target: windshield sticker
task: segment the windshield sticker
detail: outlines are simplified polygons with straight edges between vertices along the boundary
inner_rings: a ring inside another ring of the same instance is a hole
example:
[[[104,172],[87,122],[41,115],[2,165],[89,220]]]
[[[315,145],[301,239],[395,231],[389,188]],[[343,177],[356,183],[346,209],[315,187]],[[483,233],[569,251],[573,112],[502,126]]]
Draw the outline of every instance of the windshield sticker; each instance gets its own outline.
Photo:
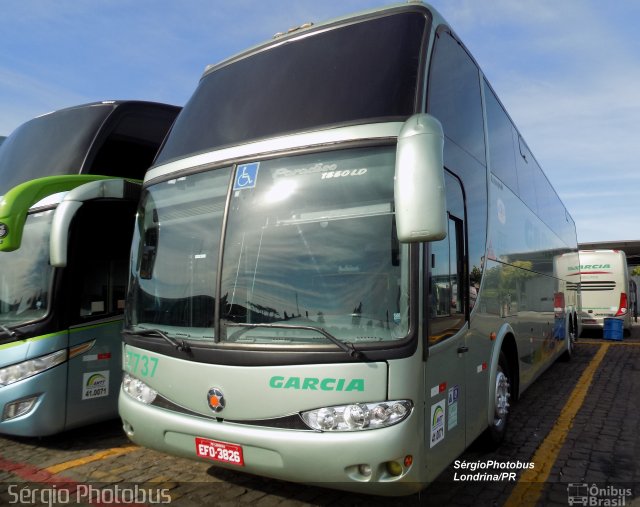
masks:
[[[347,170],[326,172],[322,174],[321,179],[326,179],[343,177],[352,176],[361,176],[367,173],[367,168],[361,168],[359,169]]]
[[[233,190],[240,190],[253,188],[255,187],[260,163],[258,162],[238,165],[234,183]]]
[[[325,164],[317,163],[309,167],[289,168],[280,168],[274,171],[273,176],[276,177],[284,177],[304,175],[312,174],[317,173],[325,173],[330,171],[334,171],[338,168],[337,164]]]
[[[109,373],[108,369],[103,371],[84,373],[83,378],[82,400],[92,399],[109,396]]]
[[[317,163],[309,167],[287,168],[280,168],[274,171],[273,174],[274,178],[297,176],[316,174],[320,174],[322,179],[327,179],[351,176],[362,176],[368,172],[368,168],[360,168],[340,170],[337,163],[327,164]]]
[[[445,401],[444,399],[431,406],[431,429],[430,448],[434,447],[434,446],[445,438]]]

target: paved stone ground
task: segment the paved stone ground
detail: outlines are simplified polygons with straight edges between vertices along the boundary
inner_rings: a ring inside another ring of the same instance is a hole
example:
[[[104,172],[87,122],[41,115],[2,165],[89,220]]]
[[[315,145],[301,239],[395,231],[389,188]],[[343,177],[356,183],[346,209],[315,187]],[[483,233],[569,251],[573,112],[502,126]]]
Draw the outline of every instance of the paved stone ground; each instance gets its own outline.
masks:
[[[85,499],[86,488],[91,485],[94,493],[103,487],[113,495],[120,491],[144,490],[146,505],[153,505],[171,496],[171,505],[183,507],[207,505],[223,506],[254,505],[258,507],[319,506],[467,506],[497,506],[508,505],[516,483],[511,481],[479,482],[454,481],[455,469],[453,465],[441,475],[437,481],[419,495],[399,498],[388,498],[353,494],[325,488],[288,483],[212,467],[207,463],[172,457],[143,448],[133,448],[121,431],[119,420],[40,439],[0,437],[0,505],[14,504],[21,487],[29,488],[18,505],[65,505],[67,493],[74,502],[79,490]],[[547,481],[541,487],[537,505],[568,505],[569,495],[577,492],[576,485],[604,490],[593,496],[604,506],[607,499],[622,498],[625,505],[640,506],[640,483],[640,326],[636,326],[632,338],[611,345],[594,375],[592,385],[553,464]],[[555,363],[523,396],[513,408],[507,440],[497,450],[489,451],[476,442],[459,459],[468,462],[530,462],[556,422],[577,382],[603,342],[598,339],[582,339],[571,363]],[[111,505],[113,497],[104,496],[80,505]]]
[[[611,346],[603,362],[594,375],[592,387],[578,415],[553,468],[541,505],[567,505],[567,484],[586,484],[591,488],[607,490],[593,495],[603,499],[614,499],[624,495],[619,495],[620,490],[634,490],[636,498],[634,505],[640,505],[640,328],[635,327],[631,338],[625,343],[636,343],[637,346]],[[630,495],[626,495],[627,506],[631,501]]]

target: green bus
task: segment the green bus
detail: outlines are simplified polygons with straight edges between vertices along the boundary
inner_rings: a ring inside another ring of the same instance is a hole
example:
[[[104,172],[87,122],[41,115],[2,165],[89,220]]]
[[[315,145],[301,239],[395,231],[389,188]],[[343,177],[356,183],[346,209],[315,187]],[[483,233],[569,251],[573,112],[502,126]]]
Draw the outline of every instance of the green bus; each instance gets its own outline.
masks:
[[[121,335],[130,247],[141,181],[179,110],[175,106],[139,101],[107,101],[63,109],[31,120],[16,129],[0,147],[0,331],[0,433],[27,436],[44,436],[83,425],[117,417],[117,395],[121,381]]]
[[[384,495],[409,494],[426,486],[480,434],[499,443],[508,427],[510,405],[557,357],[571,355],[576,328],[577,285],[554,267],[559,257],[578,255],[574,222],[473,58],[445,20],[429,6],[414,1],[314,25],[306,24],[207,69],[145,177],[134,235],[124,337],[124,376],[119,405],[125,431],[134,443],[176,455],[207,461],[218,466],[274,478]]]

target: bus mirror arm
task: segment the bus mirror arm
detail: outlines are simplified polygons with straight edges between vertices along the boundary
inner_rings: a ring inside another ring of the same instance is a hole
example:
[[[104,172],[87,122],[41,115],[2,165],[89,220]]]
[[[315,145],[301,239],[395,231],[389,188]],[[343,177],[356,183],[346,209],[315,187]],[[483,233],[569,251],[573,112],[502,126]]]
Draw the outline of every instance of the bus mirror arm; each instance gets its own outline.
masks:
[[[440,240],[445,238],[447,233],[445,188],[444,179],[444,134],[440,122],[430,114],[421,113],[410,117],[403,125],[398,137],[396,157],[394,192],[397,234],[400,242],[409,243]]]
[[[27,216],[31,207],[40,203],[44,199],[61,192],[67,192],[79,186],[95,180],[105,180],[107,176],[79,174],[71,175],[56,175],[39,178],[22,183],[9,190],[4,196],[0,196],[0,251],[12,251],[20,249],[23,230]]]
[[[105,198],[136,200],[139,195],[140,183],[122,179],[106,179],[84,184],[68,192],[55,211],[51,227],[50,242],[50,264],[55,267],[63,267],[67,266],[69,233],[72,220],[78,211],[86,201]]]

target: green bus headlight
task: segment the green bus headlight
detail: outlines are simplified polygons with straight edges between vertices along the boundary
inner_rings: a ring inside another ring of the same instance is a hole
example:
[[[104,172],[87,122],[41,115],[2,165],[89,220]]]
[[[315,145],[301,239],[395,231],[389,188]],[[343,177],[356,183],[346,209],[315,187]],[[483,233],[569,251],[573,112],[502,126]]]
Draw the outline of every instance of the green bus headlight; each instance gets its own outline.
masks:
[[[157,392],[141,380],[140,380],[132,376],[125,372],[123,379],[123,390],[134,399],[144,404],[150,405],[155,399],[157,395]]]

